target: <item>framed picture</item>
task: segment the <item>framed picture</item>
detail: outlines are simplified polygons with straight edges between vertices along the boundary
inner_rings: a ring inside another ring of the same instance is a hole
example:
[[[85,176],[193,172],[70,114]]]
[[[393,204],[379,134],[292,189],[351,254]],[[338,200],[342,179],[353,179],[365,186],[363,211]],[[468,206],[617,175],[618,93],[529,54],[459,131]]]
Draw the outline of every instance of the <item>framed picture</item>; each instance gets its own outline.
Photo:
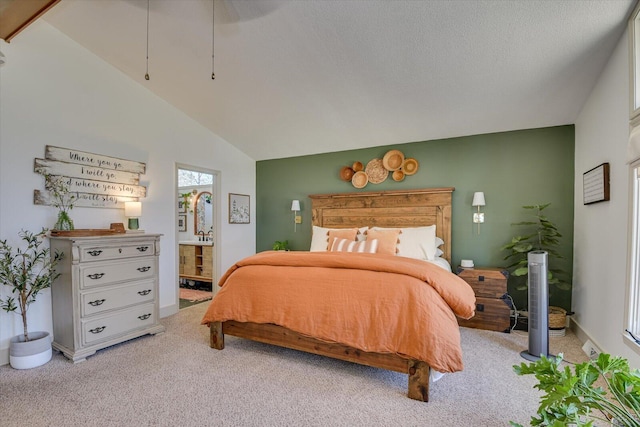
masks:
[[[185,215],[178,215],[178,231],[181,232],[186,232],[187,230],[187,216]]]
[[[178,205],[178,213],[185,213],[187,212],[186,207],[186,203],[184,198],[180,197],[179,196]]]
[[[610,200],[610,190],[609,167],[609,163],[604,163],[588,171],[583,174],[583,204],[586,205]]]
[[[250,224],[250,195],[237,194],[229,193],[229,224]]]

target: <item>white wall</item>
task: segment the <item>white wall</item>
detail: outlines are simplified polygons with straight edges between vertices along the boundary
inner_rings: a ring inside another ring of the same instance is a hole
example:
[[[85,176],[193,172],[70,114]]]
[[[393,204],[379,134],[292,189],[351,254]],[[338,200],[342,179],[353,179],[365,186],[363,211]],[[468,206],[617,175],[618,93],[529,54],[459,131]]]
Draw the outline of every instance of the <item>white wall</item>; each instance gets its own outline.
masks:
[[[621,334],[624,324],[628,226],[628,167],[626,163],[626,149],[629,133],[629,87],[628,36],[625,32],[576,121],[575,166],[574,278],[572,298],[575,314],[573,318],[581,331],[604,351],[628,358],[632,366],[640,367],[640,357],[623,343]],[[610,162],[610,179],[611,201],[583,206],[582,173],[604,162]]]
[[[143,162],[147,163],[147,173],[141,177],[141,183],[147,186],[147,196],[143,201],[142,228],[149,232],[162,233],[160,264],[160,315],[175,313],[178,308],[177,294],[176,163],[187,164],[220,172],[222,213],[227,213],[228,192],[247,194],[255,201],[255,162],[222,139],[148,91],[141,76],[140,82],[132,80],[41,20],[24,31],[9,44],[0,41],[7,62],[0,70],[0,237],[18,245],[17,233],[23,228],[33,230],[54,226],[56,214],[55,208],[33,205],[33,189],[43,189],[43,178],[32,171],[34,158],[42,158],[47,144]],[[255,220],[248,225],[230,225],[223,219],[217,246],[222,251],[221,266],[223,271],[237,260],[255,252]],[[73,208],[72,215],[76,228],[108,228],[111,222],[127,222],[121,209]],[[30,330],[52,330],[50,293],[46,291],[29,311]],[[8,363],[8,338],[21,332],[20,317],[1,311],[0,316],[0,364]],[[252,215],[255,219],[255,203],[251,203]],[[7,289],[0,289],[1,295],[7,296]],[[203,79],[203,85],[211,82]]]

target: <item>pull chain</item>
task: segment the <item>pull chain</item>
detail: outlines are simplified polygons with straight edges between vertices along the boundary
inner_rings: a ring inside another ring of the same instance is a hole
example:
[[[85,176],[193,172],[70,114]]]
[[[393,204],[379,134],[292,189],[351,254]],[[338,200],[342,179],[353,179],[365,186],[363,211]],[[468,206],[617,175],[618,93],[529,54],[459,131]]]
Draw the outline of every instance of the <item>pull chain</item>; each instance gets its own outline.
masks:
[[[150,0],[147,0],[147,17],[146,38],[146,67],[145,80],[150,80],[149,71],[148,73],[149,53],[149,14]]]
[[[215,45],[214,40],[215,30],[214,32],[215,11],[215,0],[212,0],[212,56],[211,54],[212,60],[212,67],[211,79],[215,81],[214,64],[214,51]]]

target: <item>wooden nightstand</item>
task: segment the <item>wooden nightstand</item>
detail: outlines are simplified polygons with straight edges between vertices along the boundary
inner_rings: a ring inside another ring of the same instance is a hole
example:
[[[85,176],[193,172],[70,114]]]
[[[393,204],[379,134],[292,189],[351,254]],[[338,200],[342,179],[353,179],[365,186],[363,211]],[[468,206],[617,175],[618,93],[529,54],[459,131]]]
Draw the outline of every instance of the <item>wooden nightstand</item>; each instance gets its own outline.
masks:
[[[506,300],[507,288],[508,271],[500,268],[490,268],[484,267],[466,268],[458,267],[457,272],[458,276],[470,284],[474,291],[476,296],[476,313],[474,317],[468,320],[458,318],[458,322],[460,326],[505,332],[510,332],[510,308]]]

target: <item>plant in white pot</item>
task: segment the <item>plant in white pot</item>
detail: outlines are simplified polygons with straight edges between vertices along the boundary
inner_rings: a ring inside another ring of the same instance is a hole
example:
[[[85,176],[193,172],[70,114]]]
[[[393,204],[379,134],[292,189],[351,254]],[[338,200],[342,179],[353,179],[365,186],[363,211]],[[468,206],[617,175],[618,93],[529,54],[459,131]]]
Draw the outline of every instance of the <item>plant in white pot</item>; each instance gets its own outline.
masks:
[[[35,301],[38,294],[51,286],[52,283],[59,275],[54,268],[62,257],[60,253],[51,254],[49,248],[43,245],[48,230],[44,229],[38,233],[22,230],[19,234],[20,238],[26,243],[26,247],[13,249],[5,240],[0,240],[0,283],[12,289],[10,295],[5,298],[0,298],[0,307],[8,312],[13,312],[21,315],[23,326],[23,334],[13,337],[10,341],[10,365],[17,369],[26,369],[42,365],[51,359],[51,339],[48,332],[28,332],[27,313],[30,306]]]

